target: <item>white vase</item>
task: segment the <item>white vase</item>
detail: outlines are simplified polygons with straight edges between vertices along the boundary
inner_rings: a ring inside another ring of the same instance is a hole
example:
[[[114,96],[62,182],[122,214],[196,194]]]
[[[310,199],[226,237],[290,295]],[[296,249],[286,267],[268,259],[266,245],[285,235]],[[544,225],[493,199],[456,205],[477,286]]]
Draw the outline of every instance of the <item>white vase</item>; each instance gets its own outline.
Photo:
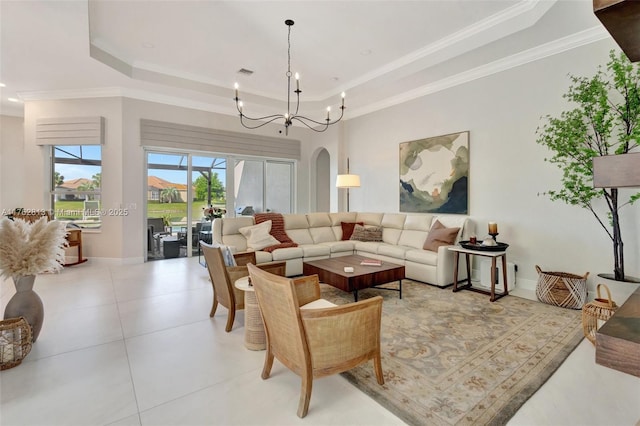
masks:
[[[16,293],[9,301],[5,309],[4,315],[4,319],[21,317],[25,317],[32,329],[33,342],[35,342],[41,330],[44,318],[44,312],[42,300],[33,289],[35,275],[13,277],[14,284],[16,288]]]
[[[618,281],[603,275],[608,275],[606,274],[599,274],[595,277],[594,284],[594,290],[590,291],[590,295],[589,299],[591,300],[596,297],[595,288],[597,288],[597,284],[604,284],[610,289],[612,300],[620,307],[634,291],[640,287],[640,283],[634,282],[628,282]],[[606,292],[601,291],[601,296],[605,298],[607,297]]]

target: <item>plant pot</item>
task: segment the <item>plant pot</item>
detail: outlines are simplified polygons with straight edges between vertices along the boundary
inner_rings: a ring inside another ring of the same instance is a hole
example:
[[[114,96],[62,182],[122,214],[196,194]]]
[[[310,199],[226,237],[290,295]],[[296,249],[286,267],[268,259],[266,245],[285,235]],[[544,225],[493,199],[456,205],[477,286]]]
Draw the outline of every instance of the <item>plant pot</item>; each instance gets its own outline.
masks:
[[[620,307],[627,299],[640,285],[640,279],[636,278],[637,277],[626,276],[626,281],[621,281],[615,280],[613,274],[603,273],[597,275],[596,285],[600,283],[606,284],[610,290],[612,298]]]
[[[24,317],[32,329],[32,341],[35,342],[41,330],[44,318],[44,312],[42,300],[33,289],[35,275],[13,277],[14,284],[16,288],[16,292],[9,301],[5,309],[4,315],[4,319]]]

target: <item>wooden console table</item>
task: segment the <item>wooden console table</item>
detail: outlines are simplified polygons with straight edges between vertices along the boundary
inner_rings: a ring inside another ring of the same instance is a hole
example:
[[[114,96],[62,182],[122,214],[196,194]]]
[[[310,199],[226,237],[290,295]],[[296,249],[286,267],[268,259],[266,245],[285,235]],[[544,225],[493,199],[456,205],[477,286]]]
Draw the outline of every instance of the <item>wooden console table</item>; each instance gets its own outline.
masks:
[[[640,287],[617,309],[613,315],[596,333],[596,363],[617,370],[640,377]]]
[[[67,234],[66,238],[68,243],[68,247],[77,247],[78,255],[76,262],[69,263],[65,263],[64,266],[71,266],[86,262],[88,260],[82,256],[82,234],[81,229],[67,229]]]
[[[484,294],[490,295],[490,301],[493,302],[509,294],[508,289],[506,263],[506,251],[484,251],[467,249],[460,246],[455,246],[447,248],[454,253],[453,290],[455,292],[465,289]],[[470,255],[489,257],[491,258],[491,289],[488,291],[472,286],[471,280]],[[462,252],[466,258],[466,268],[467,278],[461,282],[465,281],[468,283],[462,286],[458,286],[459,256]],[[502,293],[496,293],[495,286],[497,279],[497,267],[496,262],[497,258],[502,258],[502,269],[504,289]]]

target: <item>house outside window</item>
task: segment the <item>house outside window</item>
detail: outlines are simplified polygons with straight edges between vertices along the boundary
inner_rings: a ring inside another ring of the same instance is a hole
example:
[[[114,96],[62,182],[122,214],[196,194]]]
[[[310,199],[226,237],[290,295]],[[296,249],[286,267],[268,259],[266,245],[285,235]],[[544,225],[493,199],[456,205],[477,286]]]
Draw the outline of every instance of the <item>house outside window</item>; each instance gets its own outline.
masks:
[[[100,228],[103,210],[101,206],[101,145],[65,145],[63,146],[52,146],[52,166],[51,187],[52,211],[54,219],[72,222],[81,228],[94,229]]]

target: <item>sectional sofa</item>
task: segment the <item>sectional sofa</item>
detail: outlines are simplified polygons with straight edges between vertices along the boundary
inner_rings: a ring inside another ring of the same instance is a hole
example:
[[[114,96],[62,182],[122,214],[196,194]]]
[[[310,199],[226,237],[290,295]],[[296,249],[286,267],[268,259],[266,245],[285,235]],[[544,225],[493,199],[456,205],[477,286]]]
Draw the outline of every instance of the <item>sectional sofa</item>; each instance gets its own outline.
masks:
[[[271,252],[260,250],[256,251],[256,258],[258,263],[273,261],[286,261],[286,276],[302,275],[304,261],[356,254],[404,265],[406,278],[442,287],[450,285],[453,281],[453,256],[446,246],[437,247],[437,251],[424,250],[423,246],[432,227],[436,220],[447,228],[460,228],[455,238],[455,242],[466,239],[475,232],[473,223],[467,216],[453,215],[386,213],[339,212],[330,213],[283,214],[285,232],[298,246],[277,249]],[[213,220],[213,241],[229,246],[236,251],[252,250],[247,246],[247,240],[239,229],[255,225],[253,215],[231,218],[222,218]],[[365,227],[382,227],[382,241],[370,241],[342,240],[342,223],[362,222]],[[466,279],[466,267],[461,256],[459,279]]]

